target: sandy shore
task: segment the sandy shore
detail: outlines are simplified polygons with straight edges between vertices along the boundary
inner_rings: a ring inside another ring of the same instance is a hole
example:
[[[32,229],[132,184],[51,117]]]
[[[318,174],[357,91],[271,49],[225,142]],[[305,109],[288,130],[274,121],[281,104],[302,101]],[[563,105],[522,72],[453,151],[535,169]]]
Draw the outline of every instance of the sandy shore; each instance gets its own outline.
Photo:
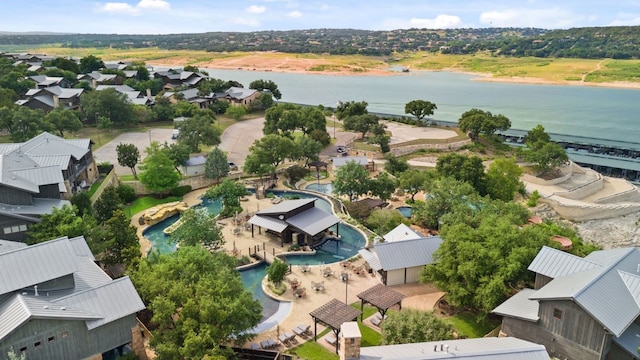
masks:
[[[309,58],[299,57],[294,54],[290,56],[280,57],[269,56],[269,53],[248,53],[246,56],[192,63],[188,57],[175,57],[168,59],[159,59],[147,62],[148,65],[160,67],[174,67],[192,65],[202,68],[206,68],[226,70],[236,70],[306,74],[346,76],[398,76],[408,74],[389,69],[387,64],[374,67],[358,66],[360,65],[338,63],[330,58]],[[476,76],[473,80],[478,81],[547,85],[587,86],[634,89],[640,89],[640,83],[630,82],[615,82],[597,83],[581,81],[554,81],[540,78],[528,77],[496,77],[492,74],[484,73],[476,73],[453,68],[445,68],[437,71],[464,73]],[[422,69],[418,71],[432,71]]]

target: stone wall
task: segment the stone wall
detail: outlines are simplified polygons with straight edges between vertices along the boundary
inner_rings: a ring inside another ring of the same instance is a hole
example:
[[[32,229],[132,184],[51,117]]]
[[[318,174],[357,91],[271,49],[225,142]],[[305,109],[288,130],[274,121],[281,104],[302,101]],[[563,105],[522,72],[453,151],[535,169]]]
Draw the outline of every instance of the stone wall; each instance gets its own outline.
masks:
[[[102,194],[105,189],[110,186],[114,186],[115,187],[119,185],[118,177],[117,176],[114,169],[112,169],[107,175],[105,179],[100,186],[96,191],[91,198],[91,203],[93,204]]]
[[[209,179],[204,177],[204,175],[196,176],[180,180],[178,186],[190,185],[193,190],[205,188],[212,186],[218,183],[216,179]],[[152,193],[151,191],[147,189],[143,184],[138,181],[123,181],[120,183],[133,187],[137,195],[148,195]],[[243,173],[241,172],[233,172],[228,175],[227,178],[238,179],[242,177]]]
[[[461,141],[452,143],[426,144],[421,144],[405,145],[399,144],[395,146],[391,146],[390,153],[396,156],[401,156],[409,154],[416,152],[420,150],[428,150],[432,149],[437,150],[457,150],[462,147],[473,142],[469,139]]]
[[[545,199],[540,199],[540,201],[548,204],[563,218],[573,221],[583,221],[613,218],[640,211],[640,203],[632,203],[612,205],[570,205],[564,204],[549,198]]]
[[[560,196],[568,199],[579,200],[583,199],[603,189],[604,185],[604,181],[603,177],[598,173],[597,176],[593,181],[567,191],[554,193],[554,195]]]
[[[571,164],[560,169],[559,169],[564,175],[560,177],[548,180],[543,179],[529,174],[523,174],[522,179],[527,182],[534,184],[543,185],[555,185],[566,181],[570,179],[574,170],[573,163]]]

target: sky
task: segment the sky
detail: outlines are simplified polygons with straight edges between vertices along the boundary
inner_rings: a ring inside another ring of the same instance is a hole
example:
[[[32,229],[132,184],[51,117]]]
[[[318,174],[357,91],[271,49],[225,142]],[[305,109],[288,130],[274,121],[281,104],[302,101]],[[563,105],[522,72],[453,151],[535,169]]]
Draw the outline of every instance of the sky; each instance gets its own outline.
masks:
[[[225,0],[119,0],[109,1],[71,0],[3,0],[0,6],[0,32],[15,32],[38,31],[78,33],[141,34],[195,33],[225,31],[249,32],[267,30],[293,30],[323,28],[345,28],[371,30],[386,30],[416,28],[440,29],[445,28],[532,27],[548,29],[564,29],[574,27],[640,25],[640,0],[634,0],[385,0]]]

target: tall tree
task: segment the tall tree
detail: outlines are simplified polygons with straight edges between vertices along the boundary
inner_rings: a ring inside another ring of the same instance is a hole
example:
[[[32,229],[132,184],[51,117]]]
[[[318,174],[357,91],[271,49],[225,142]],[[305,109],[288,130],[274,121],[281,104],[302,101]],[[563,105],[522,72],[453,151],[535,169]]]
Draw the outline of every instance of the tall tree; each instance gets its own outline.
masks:
[[[127,217],[122,210],[116,210],[111,218],[105,222],[105,231],[107,235],[107,241],[106,250],[101,258],[101,262],[107,266],[124,265],[129,269],[136,264],[140,258],[140,245],[136,231],[136,228],[131,225],[131,221]]]
[[[205,174],[204,174],[206,178],[215,179],[219,182],[221,178],[227,176],[229,173],[229,166],[228,162],[227,157],[222,150],[216,147],[208,154],[205,164]]]
[[[458,207],[470,207],[475,201],[478,195],[474,188],[468,183],[459,181],[452,178],[442,178],[432,182],[427,182],[428,185],[426,198],[425,202],[417,201],[413,203],[412,218],[415,222],[424,224],[427,228],[438,229],[444,216],[450,213]]]
[[[293,158],[296,154],[295,144],[294,141],[286,137],[274,134],[270,134],[263,137],[263,138],[256,140],[250,148],[250,153],[245,161],[244,170],[249,173],[258,173],[263,165],[271,165],[274,170],[287,159]]]
[[[211,253],[200,247],[187,246],[172,254],[148,257],[140,263],[139,269],[131,273],[131,279],[146,304],[153,314],[152,322],[158,326],[150,343],[160,360],[167,359],[177,359],[228,358],[229,354],[223,348],[223,344],[243,344],[254,335],[248,331],[257,325],[262,315],[262,306],[243,285],[240,275],[235,269],[237,263],[236,259],[222,252]]]
[[[81,108],[86,118],[95,121],[101,116],[107,116],[114,125],[119,126],[133,124],[135,119],[132,105],[129,103],[126,95],[119,93],[113,88],[108,88],[100,91],[84,92],[81,96]]]
[[[349,101],[347,102],[339,102],[336,108],[336,115],[337,119],[342,120],[346,119],[353,116],[369,114],[367,109],[368,103],[365,101],[356,102],[354,101]]]
[[[214,199],[221,198],[223,208],[220,214],[223,217],[229,217],[234,215],[243,211],[240,202],[240,198],[248,194],[246,187],[243,184],[230,179],[224,179],[221,183],[207,190],[204,196],[209,199]]]
[[[460,181],[469,183],[471,185],[482,195],[486,194],[486,185],[484,167],[482,163],[482,159],[476,156],[468,156],[455,153],[451,153],[439,157],[436,164],[436,171],[440,177],[450,177]]]
[[[339,167],[336,172],[335,177],[332,183],[334,188],[334,193],[338,195],[344,195],[348,196],[350,201],[355,201],[359,196],[367,193],[370,189],[370,181],[368,171],[362,166],[353,161],[349,161],[344,165]]]
[[[493,114],[490,112],[474,108],[462,114],[461,118],[457,121],[461,130],[469,133],[471,138],[477,139],[480,133],[490,136],[499,130],[503,131],[508,130],[511,126],[511,122],[506,116],[499,114]]]
[[[161,193],[170,189],[176,187],[181,177],[175,169],[173,161],[169,157],[165,149],[161,149],[159,144],[157,142],[153,142],[147,149],[147,157],[142,162],[140,166],[141,173],[139,177],[142,184],[148,189],[157,193]]]
[[[521,182],[520,177],[522,174],[522,169],[519,167],[514,158],[498,158],[491,163],[485,175],[488,195],[494,199],[498,199],[504,201],[511,201],[518,190],[524,188],[524,184]]]
[[[191,208],[183,212],[180,217],[181,225],[172,232],[170,240],[175,243],[179,243],[181,247],[188,246],[197,246],[200,244],[210,247],[217,248],[226,243],[221,230],[217,225],[215,219],[217,215],[210,214],[206,208],[198,209]]]
[[[319,142],[314,140],[307,136],[300,136],[295,138],[294,142],[296,154],[295,158],[303,159],[306,166],[310,162],[319,160],[319,155],[322,150],[323,146]]]
[[[34,137],[44,131],[53,131],[53,125],[44,120],[44,114],[42,110],[32,110],[27,107],[19,106],[13,113],[11,124],[11,129],[10,138],[15,142],[24,142]]]
[[[82,217],[77,216],[73,206],[66,205],[61,208],[53,208],[51,214],[45,214],[40,217],[40,222],[30,225],[27,234],[28,238],[27,243],[32,244],[38,243],[65,236],[71,238],[87,234],[87,229],[84,224]]]
[[[388,317],[384,322],[382,329],[381,340],[382,345],[404,344],[425,342],[447,340],[453,339],[454,329],[452,325],[436,316],[432,311],[425,311],[410,309],[403,309],[402,311],[396,312],[391,312]]]
[[[176,170],[180,173],[180,167],[186,165],[186,164],[190,157],[190,151],[188,146],[184,144],[179,143],[175,143],[169,144],[165,141],[164,148],[168,156],[172,161]]]
[[[108,186],[96,201],[93,206],[94,213],[96,218],[100,222],[104,222],[111,218],[116,210],[118,210],[121,204],[116,188],[113,186]]]
[[[376,115],[370,114],[366,114],[362,115],[356,115],[345,118],[343,122],[344,129],[358,132],[362,133],[362,138],[364,139],[367,132],[371,130],[374,125],[378,124],[379,119]]]
[[[104,63],[101,58],[97,57],[93,55],[89,55],[80,59],[79,68],[80,73],[89,73],[93,71],[97,71],[105,67]]]
[[[405,104],[405,114],[410,114],[416,117],[419,123],[422,123],[422,119],[427,116],[433,115],[434,112],[437,108],[436,104],[429,101],[421,100],[413,100]]]
[[[397,177],[399,177],[403,173],[409,169],[409,165],[406,159],[396,157],[395,155],[387,153],[384,157],[386,162],[385,163],[384,169],[388,172]]]
[[[435,171],[422,171],[415,169],[410,169],[400,174],[399,181],[399,187],[410,194],[411,194],[411,203],[415,202],[415,195],[419,192],[427,189],[428,182],[433,181],[435,177]]]
[[[64,131],[75,132],[82,128],[82,122],[78,118],[75,111],[59,108],[57,108],[50,112],[45,115],[44,120],[45,121],[53,125],[53,126],[59,133],[61,137],[64,137]]]
[[[130,168],[135,179],[138,179],[137,173],[135,167],[138,163],[140,156],[138,148],[133,144],[125,144],[121,143],[116,146],[117,158],[119,165]]]
[[[205,112],[201,112],[190,118],[185,120],[180,127],[180,135],[178,139],[178,143],[188,146],[191,152],[196,152],[200,151],[200,145],[218,145],[220,142],[220,132],[217,126],[214,125],[213,121],[215,117],[212,112],[207,111]]]
[[[385,202],[390,199],[398,184],[397,178],[391,177],[387,172],[381,172],[376,179],[371,179],[369,184],[370,190],[371,195],[380,198],[380,200],[385,201]]]
[[[267,91],[271,94],[277,99],[281,99],[282,95],[278,88],[277,84],[270,80],[266,80],[258,79],[260,80],[255,80],[250,83],[249,88],[251,89],[255,89],[259,91]]]

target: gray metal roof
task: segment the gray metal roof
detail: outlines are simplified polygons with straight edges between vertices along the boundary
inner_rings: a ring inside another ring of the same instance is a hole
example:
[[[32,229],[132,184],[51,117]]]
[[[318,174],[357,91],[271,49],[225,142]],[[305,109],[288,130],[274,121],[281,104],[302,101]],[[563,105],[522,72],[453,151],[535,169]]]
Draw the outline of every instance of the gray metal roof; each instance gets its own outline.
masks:
[[[282,220],[265,216],[255,215],[248,220],[248,223],[280,233],[285,230],[288,226],[288,224]]]
[[[292,211],[297,209],[311,202],[315,202],[316,198],[312,198],[308,199],[295,199],[285,200],[266,209],[258,211],[256,214],[265,215],[272,215],[285,214]]]
[[[426,265],[433,263],[433,254],[439,247],[442,242],[442,238],[435,236],[418,239],[378,243],[374,245],[377,255],[383,269],[387,271],[392,270]]]
[[[83,236],[77,236],[79,237],[70,238],[69,240],[73,248],[75,255],[82,257],[86,257],[94,261],[95,261],[95,258]]]
[[[406,240],[424,238],[424,235],[418,233],[405,224],[400,224],[389,232],[382,236],[386,242]]]
[[[358,164],[363,166],[367,165],[369,161],[366,157],[362,156],[349,156],[345,157],[333,157],[331,160],[333,164],[333,166],[337,168],[338,167],[345,165],[349,162],[354,162]]]
[[[407,344],[361,347],[360,354],[360,360],[403,360],[436,359],[463,359],[486,360],[549,360],[550,358],[544,346],[512,337],[490,337],[484,338],[449,340]]]
[[[379,259],[376,253],[374,248],[370,248],[372,249],[362,249],[357,252],[360,254],[373,270],[378,271],[383,269]]]
[[[99,319],[87,321],[87,328],[90,330],[128,315],[134,314],[139,311],[145,308],[145,306],[134,287],[129,277],[124,277],[112,281],[99,287],[81,292],[55,300],[56,303],[67,304],[89,311],[101,314],[103,317]]]
[[[529,266],[528,270],[553,278],[560,277],[569,274],[585,270],[591,269],[595,267],[601,268],[602,266],[596,263],[567,253],[550,247],[544,246],[539,252]]]
[[[44,282],[74,273],[78,268],[76,262],[75,256],[68,256],[74,252],[70,242],[66,237],[29,246],[0,254],[0,294],[4,294],[32,286]]]
[[[257,92],[258,91],[254,89],[250,89],[235,87],[231,87],[225,91],[225,94],[230,97],[236,99],[241,100],[247,98],[251,96]]]
[[[70,201],[66,200],[58,199],[33,198],[31,206],[21,205],[16,205],[0,204],[0,213],[8,216],[25,215],[23,216],[50,214],[54,208],[61,208],[66,205],[71,205]],[[31,222],[39,221],[40,220],[30,218]]]
[[[185,164],[185,166],[197,166],[202,165],[206,163],[206,158],[202,155],[196,155],[198,156],[193,156],[188,159]]]
[[[289,224],[299,229],[312,236],[317,234],[340,222],[340,219],[336,216],[318,208],[314,207],[285,220]]]
[[[25,243],[13,241],[4,240],[0,240],[0,253],[2,253],[13,250],[23,248],[27,246]]]
[[[627,351],[630,355],[637,356],[638,352],[639,341],[640,335],[640,324],[632,323],[622,335],[618,337],[613,337],[612,341],[617,344],[623,349]]]
[[[538,301],[530,300],[529,296],[536,292],[535,290],[526,288],[521,290],[516,294],[491,311],[496,314],[535,322],[539,319],[539,305]]]

